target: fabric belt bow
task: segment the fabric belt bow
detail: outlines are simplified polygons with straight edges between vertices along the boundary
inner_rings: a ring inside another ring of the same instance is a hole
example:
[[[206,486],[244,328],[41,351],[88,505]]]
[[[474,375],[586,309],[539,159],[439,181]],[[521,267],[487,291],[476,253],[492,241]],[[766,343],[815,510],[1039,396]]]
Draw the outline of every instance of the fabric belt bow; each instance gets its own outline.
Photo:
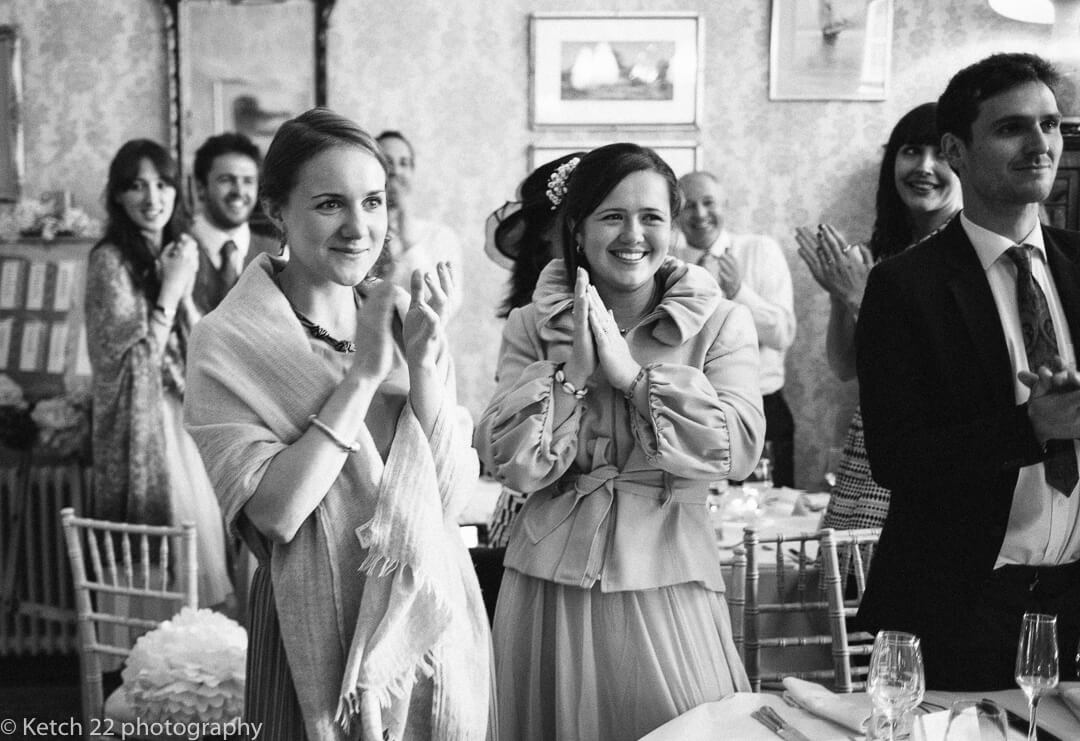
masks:
[[[589,588],[600,575],[614,522],[615,494],[640,496],[662,501],[664,506],[671,501],[684,502],[705,501],[699,486],[678,487],[675,477],[655,469],[621,471],[614,465],[602,463],[589,471],[576,475],[571,488],[560,482],[531,496],[542,499],[521,513],[526,531],[535,544],[549,536],[572,518],[565,546],[554,573],[555,582]],[[597,439],[593,463],[599,463],[596,458],[606,458],[607,439]]]

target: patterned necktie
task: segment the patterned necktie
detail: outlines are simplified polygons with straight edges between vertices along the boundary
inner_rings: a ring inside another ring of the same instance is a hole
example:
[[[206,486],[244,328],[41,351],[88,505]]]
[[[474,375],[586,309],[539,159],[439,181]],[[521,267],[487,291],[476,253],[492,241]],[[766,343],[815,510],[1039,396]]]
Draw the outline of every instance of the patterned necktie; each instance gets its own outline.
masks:
[[[234,263],[234,256],[238,249],[236,244],[232,240],[228,240],[222,245],[220,253],[221,259],[219,270],[219,276],[223,287],[225,291],[229,290],[236,282],[238,278],[238,272]]]
[[[1041,366],[1052,367],[1054,356],[1058,354],[1057,339],[1045,294],[1032,275],[1031,264],[1031,245],[1009,247],[1005,254],[1017,265],[1017,294],[1021,326],[1029,368],[1033,373]],[[1046,481],[1052,487],[1069,496],[1078,482],[1078,468],[1072,440],[1053,439],[1047,443],[1044,464]]]

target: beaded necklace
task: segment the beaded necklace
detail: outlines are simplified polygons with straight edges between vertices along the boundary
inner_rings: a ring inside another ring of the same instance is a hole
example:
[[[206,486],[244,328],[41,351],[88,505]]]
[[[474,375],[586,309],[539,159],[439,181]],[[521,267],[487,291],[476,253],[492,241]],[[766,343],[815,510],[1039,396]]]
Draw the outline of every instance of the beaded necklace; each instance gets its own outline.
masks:
[[[302,325],[313,338],[326,343],[338,352],[345,353],[356,353],[355,343],[349,340],[338,340],[322,327],[311,320],[298,310],[286,294],[282,291],[294,314]],[[359,294],[354,289],[354,302],[359,308]],[[280,282],[276,274],[272,277],[281,291]]]
[[[354,353],[356,350],[355,343],[349,340],[339,340],[334,338],[323,328],[309,319],[293,306],[290,300],[290,305],[296,317],[313,338],[324,342],[332,347],[337,351],[343,353]]]

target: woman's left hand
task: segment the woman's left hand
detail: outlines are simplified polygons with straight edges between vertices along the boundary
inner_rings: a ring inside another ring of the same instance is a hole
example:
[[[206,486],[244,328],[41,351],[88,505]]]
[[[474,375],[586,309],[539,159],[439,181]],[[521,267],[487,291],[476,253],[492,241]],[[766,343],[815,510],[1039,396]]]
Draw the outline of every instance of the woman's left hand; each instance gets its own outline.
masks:
[[[411,369],[434,369],[443,337],[443,323],[438,313],[425,299],[425,281],[430,286],[433,282],[430,277],[419,270],[415,270],[411,277],[411,301],[405,316],[403,328],[406,361]],[[442,285],[441,295],[444,299],[446,284]]]
[[[631,355],[628,344],[620,332],[613,315],[604,304],[594,286],[590,285],[588,289],[589,315],[590,328],[595,342],[598,362],[612,387],[624,392],[628,389],[641,368]]]

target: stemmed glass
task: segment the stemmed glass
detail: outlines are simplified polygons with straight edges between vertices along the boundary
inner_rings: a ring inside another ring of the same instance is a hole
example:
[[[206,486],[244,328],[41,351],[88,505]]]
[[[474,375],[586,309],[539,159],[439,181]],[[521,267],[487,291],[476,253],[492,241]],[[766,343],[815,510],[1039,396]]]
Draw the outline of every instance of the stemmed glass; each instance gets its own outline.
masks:
[[[1029,718],[1028,741],[1036,740],[1036,728],[1037,708],[1041,695],[1057,686],[1059,679],[1059,660],[1057,638],[1056,615],[1024,613],[1016,659],[1015,677],[1019,687],[1023,690],[1029,701]]]
[[[909,633],[894,631],[881,631],[876,635],[870,661],[868,680],[868,691],[875,707],[888,720],[890,741],[894,741],[897,721],[921,702],[925,693],[925,679],[919,638]]]

